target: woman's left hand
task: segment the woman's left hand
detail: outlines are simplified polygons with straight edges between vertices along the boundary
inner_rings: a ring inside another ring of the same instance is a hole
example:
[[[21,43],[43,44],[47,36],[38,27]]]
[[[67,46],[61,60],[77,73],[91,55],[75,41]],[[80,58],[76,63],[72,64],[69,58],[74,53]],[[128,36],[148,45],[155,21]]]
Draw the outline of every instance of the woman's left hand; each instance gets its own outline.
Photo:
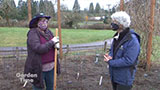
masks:
[[[107,54],[105,54],[104,57],[104,61],[108,62],[108,61],[112,59],[112,57]]]

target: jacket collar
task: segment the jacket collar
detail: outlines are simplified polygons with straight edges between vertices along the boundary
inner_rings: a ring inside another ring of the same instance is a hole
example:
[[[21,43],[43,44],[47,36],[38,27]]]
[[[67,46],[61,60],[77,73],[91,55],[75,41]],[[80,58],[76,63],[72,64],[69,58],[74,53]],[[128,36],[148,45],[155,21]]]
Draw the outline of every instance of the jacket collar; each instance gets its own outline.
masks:
[[[112,37],[117,40],[122,40],[125,35],[130,31],[130,28],[126,28],[126,29],[119,33],[118,32]]]
[[[117,40],[118,40],[118,39],[120,35],[118,32],[117,34],[115,34],[113,38]]]
[[[115,51],[113,55],[115,55],[120,47],[122,45],[126,42],[132,39],[130,30],[126,33],[125,34],[122,39],[123,40],[120,40],[120,41],[116,48],[115,47]],[[118,38],[120,39],[120,37]]]

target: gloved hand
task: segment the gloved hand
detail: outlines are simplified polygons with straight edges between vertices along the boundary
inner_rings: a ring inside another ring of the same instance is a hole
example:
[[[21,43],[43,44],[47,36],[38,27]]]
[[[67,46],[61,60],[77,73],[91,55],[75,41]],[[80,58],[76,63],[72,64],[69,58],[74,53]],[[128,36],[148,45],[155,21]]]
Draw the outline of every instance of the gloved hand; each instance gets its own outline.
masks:
[[[59,42],[55,44],[55,48],[58,49],[60,48],[60,46]]]
[[[51,39],[54,43],[54,44],[59,43],[59,37],[55,37]]]

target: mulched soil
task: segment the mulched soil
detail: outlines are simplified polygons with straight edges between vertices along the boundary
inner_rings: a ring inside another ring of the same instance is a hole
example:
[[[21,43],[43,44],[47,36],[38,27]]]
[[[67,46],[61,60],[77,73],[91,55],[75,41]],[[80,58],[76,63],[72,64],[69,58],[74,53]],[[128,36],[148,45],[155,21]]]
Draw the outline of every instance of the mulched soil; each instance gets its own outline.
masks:
[[[64,57],[64,58],[61,62],[61,74],[58,76],[57,81],[57,90],[112,90],[112,86],[110,80],[107,64],[108,63],[103,62],[103,58],[102,54],[99,58],[99,62],[97,63],[95,63],[95,55],[78,55],[80,56],[72,55],[74,56]],[[32,90],[32,86],[31,84],[27,84],[27,85],[24,89],[23,86],[24,82],[21,82],[19,78],[19,77],[16,76],[17,73],[21,73],[22,74],[23,72],[25,60],[11,60],[3,59],[5,60],[0,60],[0,90]],[[145,71],[144,69],[140,68],[137,69],[136,77],[133,85],[133,89],[131,90],[160,90],[160,64],[158,64],[156,62],[152,63],[151,71]],[[99,85],[99,81],[101,76],[103,76],[102,83],[103,84]],[[79,72],[79,78],[78,75],[77,75]]]

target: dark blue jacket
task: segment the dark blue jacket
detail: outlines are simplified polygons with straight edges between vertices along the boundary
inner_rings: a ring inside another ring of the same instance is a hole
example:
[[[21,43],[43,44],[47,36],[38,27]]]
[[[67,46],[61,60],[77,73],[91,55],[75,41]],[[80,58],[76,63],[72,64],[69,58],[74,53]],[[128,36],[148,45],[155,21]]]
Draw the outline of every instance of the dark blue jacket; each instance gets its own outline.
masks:
[[[140,51],[140,38],[138,34],[137,34],[132,30],[130,30],[123,38],[119,43],[117,47],[116,45],[115,51],[113,54],[113,42],[109,53],[109,54],[113,59],[108,62],[109,66],[109,68],[111,79],[112,81],[122,85],[132,85],[134,78],[136,70],[136,66],[138,59],[138,58]]]

